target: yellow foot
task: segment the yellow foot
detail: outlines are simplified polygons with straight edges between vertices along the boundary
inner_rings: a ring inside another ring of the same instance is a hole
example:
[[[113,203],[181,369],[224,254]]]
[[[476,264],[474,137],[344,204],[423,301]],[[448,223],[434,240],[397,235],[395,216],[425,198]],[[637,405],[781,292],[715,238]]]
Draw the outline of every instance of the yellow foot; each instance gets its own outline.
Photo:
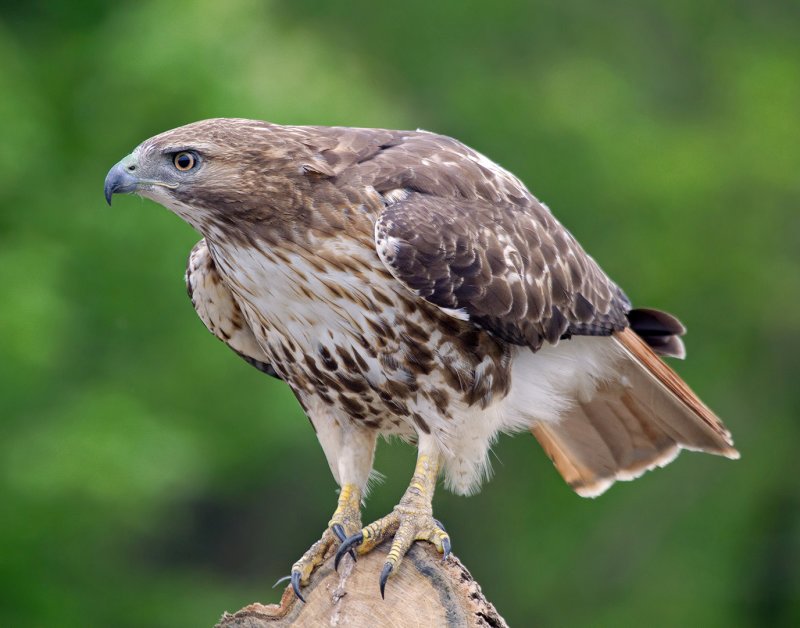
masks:
[[[340,491],[338,506],[322,537],[310,547],[300,559],[292,567],[290,579],[294,592],[301,601],[306,602],[301,593],[301,586],[307,585],[311,575],[318,566],[323,563],[332,552],[336,544],[342,542],[351,535],[357,532],[361,526],[360,509],[361,490],[354,485],[345,484]],[[350,551],[351,555],[355,561],[355,554]]]
[[[432,517],[430,513],[399,505],[388,515],[368,525],[342,543],[335,557],[335,568],[343,557],[355,547],[358,554],[365,554],[380,544],[388,537],[395,537],[380,576],[380,590],[383,598],[385,594],[385,585],[390,575],[399,565],[413,543],[418,540],[431,542],[445,559],[452,549],[449,536],[440,522]]]
[[[380,577],[380,590],[383,598],[387,578],[399,565],[415,540],[423,540],[433,543],[445,558],[450,553],[451,545],[449,537],[440,522],[433,518],[431,502],[438,471],[438,458],[420,453],[414,475],[409,486],[400,502],[390,514],[365,527],[342,543],[336,555],[335,568],[343,556],[354,548],[361,554],[368,552],[389,537],[394,539]]]

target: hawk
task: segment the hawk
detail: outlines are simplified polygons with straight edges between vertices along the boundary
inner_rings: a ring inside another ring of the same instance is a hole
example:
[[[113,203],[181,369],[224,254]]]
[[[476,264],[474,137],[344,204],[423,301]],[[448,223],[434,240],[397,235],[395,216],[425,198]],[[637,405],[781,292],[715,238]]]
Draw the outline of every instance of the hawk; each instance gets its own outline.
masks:
[[[288,384],[312,423],[340,491],[336,509],[323,535],[292,568],[291,581],[298,598],[315,567],[336,549],[336,563],[349,552],[365,553],[390,537],[392,545],[380,578],[380,591],[415,540],[426,540],[447,556],[452,543],[432,510],[432,496],[440,473],[446,487],[459,494],[473,494],[489,472],[488,451],[499,433],[532,432],[569,485],[581,496],[596,497],[617,480],[629,480],[673,460],[682,448],[738,458],[725,425],[658,356],[684,357],[683,325],[670,314],[651,309],[634,309],[624,293],[517,177],[455,139],[427,132],[335,127],[286,126],[244,119],[211,119],[183,126],[148,139],[111,169],[104,184],[108,203],[114,193],[135,193],[167,207],[203,235],[190,254],[185,281],[195,310],[208,329],[254,367]],[[377,437],[392,434],[417,444],[418,460],[410,485],[392,513],[362,528],[360,508],[371,472]]]

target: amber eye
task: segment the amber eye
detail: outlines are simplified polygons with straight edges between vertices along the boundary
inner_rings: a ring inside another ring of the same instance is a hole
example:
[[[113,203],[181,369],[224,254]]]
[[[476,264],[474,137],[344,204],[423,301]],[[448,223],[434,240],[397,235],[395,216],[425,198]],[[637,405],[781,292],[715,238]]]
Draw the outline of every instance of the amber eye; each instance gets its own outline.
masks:
[[[196,164],[196,156],[190,152],[184,151],[174,155],[173,160],[174,166],[180,171],[187,171],[192,169]]]

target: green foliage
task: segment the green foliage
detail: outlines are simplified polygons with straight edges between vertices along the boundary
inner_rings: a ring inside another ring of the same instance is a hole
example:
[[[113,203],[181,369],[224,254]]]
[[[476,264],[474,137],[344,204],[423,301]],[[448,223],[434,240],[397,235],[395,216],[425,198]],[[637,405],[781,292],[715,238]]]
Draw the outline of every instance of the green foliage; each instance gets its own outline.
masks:
[[[268,2],[104,3],[86,0],[72,3],[34,2],[5,7],[0,18],[0,489],[0,624],[7,626],[211,626],[223,610],[279,597],[269,587],[321,532],[335,504],[334,482],[306,419],[285,387],[250,368],[205,332],[184,294],[182,275],[186,256],[197,235],[175,217],[149,202],[126,197],[105,208],[101,188],[107,169],[145,137],[189,121],[212,116],[243,116],[292,123],[424,128],[454,135],[513,170],[545,201],[637,303],[675,311],[688,326],[689,360],[678,369],[730,425],[744,458],[736,463],[686,453],[672,466],[592,501],[580,500],[566,488],[530,436],[504,439],[496,446],[495,480],[476,498],[437,495],[436,507],[462,557],[511,625],[800,625],[800,485],[798,481],[800,312],[800,176],[800,23],[793,3],[476,2]],[[389,478],[370,498],[365,519],[381,516],[401,494],[413,467],[413,451],[401,445],[382,446],[377,465]]]

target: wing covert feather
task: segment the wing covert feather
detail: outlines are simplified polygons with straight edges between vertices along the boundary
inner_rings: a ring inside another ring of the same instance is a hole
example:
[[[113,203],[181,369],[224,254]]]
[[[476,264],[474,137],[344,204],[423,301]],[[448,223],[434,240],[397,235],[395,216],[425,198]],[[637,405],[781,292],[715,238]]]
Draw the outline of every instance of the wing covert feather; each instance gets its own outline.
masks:
[[[411,191],[402,201],[388,205],[377,221],[375,234],[378,254],[395,278],[418,295],[436,305],[469,320],[506,341],[538,349],[545,340],[553,344],[563,337],[573,335],[608,335],[627,326],[626,312],[631,308],[627,298],[568,233],[534,198],[524,205],[514,205],[509,202],[491,204],[482,199],[446,198]]]

